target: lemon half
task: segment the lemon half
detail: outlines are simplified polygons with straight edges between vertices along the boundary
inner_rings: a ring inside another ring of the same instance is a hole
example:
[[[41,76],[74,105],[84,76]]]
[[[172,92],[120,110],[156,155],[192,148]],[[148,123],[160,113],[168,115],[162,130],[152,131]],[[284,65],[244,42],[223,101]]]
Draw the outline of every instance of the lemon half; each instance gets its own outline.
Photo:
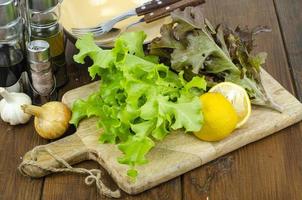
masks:
[[[228,99],[221,94],[217,93],[206,93],[200,96],[200,100],[202,105],[202,112],[204,120],[204,123],[202,127],[198,132],[194,132],[194,135],[200,139],[207,141],[218,141],[224,139],[232,133],[236,127],[238,122],[238,117],[235,109],[232,105]]]
[[[238,122],[236,128],[238,128],[242,126],[246,123],[250,116],[251,112],[251,103],[248,95],[245,89],[242,87],[236,84],[229,82],[223,82],[216,85],[209,90],[209,92],[214,93],[219,93],[226,97],[231,103],[235,109],[238,116]]]

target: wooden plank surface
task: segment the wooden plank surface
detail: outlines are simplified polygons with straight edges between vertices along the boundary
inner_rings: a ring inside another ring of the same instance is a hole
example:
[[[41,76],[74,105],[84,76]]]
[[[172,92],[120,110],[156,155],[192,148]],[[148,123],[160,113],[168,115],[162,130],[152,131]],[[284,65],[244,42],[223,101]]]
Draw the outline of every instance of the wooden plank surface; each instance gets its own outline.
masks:
[[[289,63],[293,78],[296,83],[296,91],[299,99],[302,100],[302,39],[301,35],[302,27],[302,0],[274,0],[276,11],[277,16],[279,20],[280,29],[283,37]]]
[[[298,0],[274,0],[275,7],[284,44],[287,55],[287,59],[289,64],[295,87],[297,96],[301,102],[302,98],[302,39],[301,35],[302,25],[302,14],[301,10],[302,6],[302,1]],[[301,153],[302,136],[301,133],[302,127],[301,123],[289,128],[291,135],[292,139],[286,138],[285,145],[288,148],[283,153],[286,157],[286,162],[284,167],[286,170],[286,175],[290,177],[293,182],[290,183],[290,187],[287,193],[287,198],[296,199],[301,199],[302,193],[301,195],[302,182],[297,180],[302,180],[301,168],[302,164],[299,154]]]
[[[203,199],[207,198],[218,200],[230,199],[234,200],[247,199],[301,199],[301,173],[298,168],[302,163],[297,157],[301,148],[301,123],[300,123],[265,139],[247,146],[230,154],[220,161],[213,162],[208,165],[188,173],[184,177],[184,184],[189,187],[183,187],[184,199],[195,199],[199,196]],[[207,2],[206,7],[206,12],[209,19],[217,23],[224,22],[233,26],[239,24],[243,26],[268,25],[272,29],[272,33],[267,33],[261,36],[256,39],[257,47],[257,51],[267,51],[269,56],[265,68],[285,87],[294,94],[294,92],[286,56],[276,14],[274,8],[273,0],[258,0],[248,1],[240,0],[236,1],[230,0],[212,0]]]
[[[41,139],[34,131],[34,128],[30,125],[10,126],[4,122],[0,121],[0,199],[7,200],[13,199],[18,200],[29,199],[36,200],[40,199],[43,179],[35,179],[25,178],[17,172],[17,167],[21,161],[20,157],[24,155],[27,151],[37,145],[46,143],[46,140]],[[33,124],[33,121],[29,122]]]
[[[163,184],[149,191],[137,196],[130,196],[123,194],[123,199],[187,199],[192,200],[209,198],[210,200],[229,199],[302,199],[301,193],[302,183],[301,171],[302,165],[301,153],[302,139],[302,128],[300,123],[256,143],[251,144],[218,160],[191,172],[182,177]],[[286,53],[295,76],[298,97],[302,100],[301,68],[302,64],[301,57],[302,48],[301,43],[301,0],[274,0],[278,13],[284,39],[284,44],[282,40],[276,14],[272,0],[208,0],[207,5],[207,15],[215,22],[225,22],[233,24],[251,25],[266,24],[273,28],[273,33],[261,36],[257,41],[259,50],[266,50],[269,54],[268,62],[266,69],[285,87],[294,94],[293,85],[290,76]],[[16,167],[22,161],[18,158],[36,145],[48,142],[42,139],[34,133],[32,124],[18,127],[11,127],[1,121],[0,129],[0,199],[6,200],[17,199],[51,199],[55,200],[66,199],[106,199],[104,196],[99,196],[94,188],[88,187],[83,184],[83,177],[75,175],[58,175],[47,177],[43,187],[43,179],[31,179],[23,177],[17,173]],[[83,70],[69,64],[68,69],[71,81],[64,89],[65,91],[88,82],[87,76]],[[98,166],[91,162],[86,162],[80,165],[91,168]],[[107,175],[108,183],[114,185]],[[285,52],[283,44],[287,47]],[[74,47],[69,46],[69,50]]]

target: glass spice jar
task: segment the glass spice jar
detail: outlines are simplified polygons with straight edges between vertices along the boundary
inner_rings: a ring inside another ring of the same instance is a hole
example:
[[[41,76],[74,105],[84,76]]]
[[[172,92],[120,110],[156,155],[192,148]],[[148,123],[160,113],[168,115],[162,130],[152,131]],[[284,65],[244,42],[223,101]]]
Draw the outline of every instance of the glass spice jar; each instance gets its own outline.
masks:
[[[50,59],[49,61],[50,54],[49,45],[46,41],[40,40],[35,40],[27,43],[27,56],[30,74],[30,80],[31,94],[34,104],[42,104],[47,102],[51,100],[57,100],[57,94],[55,84],[56,84],[52,69]]]
[[[60,16],[60,8],[61,0],[27,0],[27,17],[29,21],[28,26],[29,37],[30,41],[37,40],[43,40],[48,42],[50,46],[50,58],[56,79],[56,87],[58,88],[63,86],[67,83],[68,79],[66,70],[65,51],[65,44],[63,28],[59,22]]]

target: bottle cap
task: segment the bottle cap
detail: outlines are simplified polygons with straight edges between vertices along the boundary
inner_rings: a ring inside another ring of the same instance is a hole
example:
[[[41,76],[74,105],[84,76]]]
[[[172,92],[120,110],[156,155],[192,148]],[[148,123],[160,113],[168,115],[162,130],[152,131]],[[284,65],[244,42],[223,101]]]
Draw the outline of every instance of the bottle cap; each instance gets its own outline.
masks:
[[[50,55],[49,45],[48,42],[41,40],[36,40],[29,42],[27,46],[28,57],[28,61],[31,62],[45,62],[49,61]]]
[[[19,15],[18,8],[18,4],[16,0],[0,0],[0,26],[5,26],[17,19],[18,19]]]
[[[54,7],[58,5],[63,0],[28,0],[28,3],[29,9],[37,12],[43,12],[49,10],[49,9]]]

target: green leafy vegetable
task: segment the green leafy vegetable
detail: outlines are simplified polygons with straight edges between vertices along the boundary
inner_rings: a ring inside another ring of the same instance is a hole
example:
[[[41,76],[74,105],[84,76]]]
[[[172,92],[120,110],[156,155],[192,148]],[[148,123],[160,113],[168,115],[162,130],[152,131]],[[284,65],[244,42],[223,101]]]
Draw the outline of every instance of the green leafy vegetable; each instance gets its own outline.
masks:
[[[133,32],[124,34],[116,40],[115,47],[111,50],[104,50],[96,46],[91,35],[87,35],[79,39],[75,46],[80,50],[78,54],[74,56],[74,60],[79,63],[84,63],[84,59],[88,56],[92,59],[93,65],[88,68],[91,77],[95,79],[96,75],[101,77],[101,88],[85,100],[79,100],[75,102],[72,109],[73,113],[71,123],[77,126],[80,120],[86,117],[96,116],[99,117],[99,127],[104,130],[99,139],[101,143],[109,143],[118,144],[118,148],[123,152],[123,156],[118,158],[118,162],[129,165],[130,168],[127,174],[132,177],[136,177],[138,173],[135,169],[136,165],[144,164],[148,162],[146,155],[152,148],[155,144],[154,140],[161,140],[173,130],[184,128],[185,131],[197,131],[201,129],[202,124],[201,105],[198,97],[206,88],[206,80],[202,77],[195,77],[189,83],[182,78],[183,73],[176,74],[168,69],[170,68],[162,64],[158,64],[158,58],[155,56],[145,56],[143,49],[143,42],[146,37],[145,32]]]
[[[215,30],[207,19],[205,19],[202,13],[201,6],[195,7],[187,7],[184,11],[178,10],[172,12],[172,22],[161,27],[161,37],[154,39],[149,47],[150,54],[160,56],[161,59],[174,70],[178,72],[184,71],[184,76],[186,80],[190,80],[194,77],[199,76],[205,76],[209,87],[211,87],[220,82],[229,81],[242,86],[246,89],[253,104],[265,106],[279,110],[279,107],[274,104],[267,95],[262,85],[260,74],[260,70],[265,61],[266,53],[260,53],[254,56],[251,53],[253,46],[253,36],[259,32],[268,31],[267,27],[258,27],[250,31],[246,28],[242,29],[238,27],[235,31],[218,26]]]

